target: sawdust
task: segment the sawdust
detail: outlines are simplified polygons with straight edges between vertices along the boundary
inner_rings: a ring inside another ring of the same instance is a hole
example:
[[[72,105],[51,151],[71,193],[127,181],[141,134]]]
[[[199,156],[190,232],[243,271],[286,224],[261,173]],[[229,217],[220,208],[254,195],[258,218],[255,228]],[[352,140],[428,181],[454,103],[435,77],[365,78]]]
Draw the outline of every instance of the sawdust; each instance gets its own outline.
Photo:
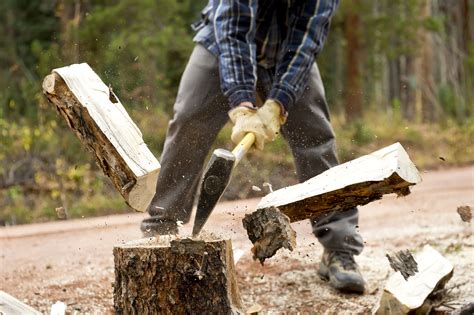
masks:
[[[157,235],[153,237],[144,238],[130,241],[120,245],[122,247],[133,247],[139,245],[145,247],[169,247],[172,243],[177,241],[210,242],[218,241],[222,240],[226,238],[215,233],[205,232],[201,232],[198,236],[192,237],[190,233],[187,233],[182,235],[178,234],[164,235]]]

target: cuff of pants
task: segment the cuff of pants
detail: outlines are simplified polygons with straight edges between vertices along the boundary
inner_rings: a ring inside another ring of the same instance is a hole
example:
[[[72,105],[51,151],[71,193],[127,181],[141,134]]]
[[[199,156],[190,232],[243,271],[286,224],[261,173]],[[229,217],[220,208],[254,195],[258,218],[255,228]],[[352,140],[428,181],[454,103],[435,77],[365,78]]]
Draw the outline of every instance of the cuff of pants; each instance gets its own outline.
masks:
[[[311,221],[313,232],[323,246],[326,250],[347,252],[356,255],[360,254],[362,252],[364,245],[363,240],[357,229],[358,229],[358,209],[355,208],[343,211],[331,212],[310,220]]]

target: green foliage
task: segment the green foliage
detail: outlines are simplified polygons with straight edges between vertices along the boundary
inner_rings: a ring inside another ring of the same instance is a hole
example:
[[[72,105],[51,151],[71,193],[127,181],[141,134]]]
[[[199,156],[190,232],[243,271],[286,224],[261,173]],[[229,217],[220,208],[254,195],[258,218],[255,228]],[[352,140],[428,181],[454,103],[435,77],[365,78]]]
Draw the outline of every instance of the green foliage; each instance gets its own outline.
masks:
[[[15,224],[57,219],[55,208],[65,206],[71,218],[129,211],[118,194],[68,128],[46,101],[41,90],[41,80],[55,68],[78,62],[88,62],[106,84],[110,84],[142,131],[145,141],[156,156],[160,156],[181,75],[192,47],[192,32],[188,24],[197,19],[207,0],[87,0],[81,1],[59,0],[5,0],[0,2],[0,133],[0,224]],[[469,43],[469,50],[465,57],[465,72],[461,88],[449,82],[435,87],[435,95],[445,114],[441,125],[412,125],[402,118],[403,101],[396,97],[387,101],[385,86],[388,62],[401,57],[418,57],[421,30],[429,31],[447,42],[446,25],[452,22],[439,12],[423,18],[421,13],[423,0],[341,1],[340,9],[333,20],[330,36],[318,61],[332,112],[341,160],[346,161],[398,140],[407,146],[419,167],[439,166],[441,154],[450,165],[472,162],[473,152],[470,143],[474,137],[474,89],[474,42]],[[260,152],[253,152],[242,163],[231,183],[225,198],[260,196],[250,186],[270,182],[276,188],[297,182],[291,152],[281,137]],[[356,122],[342,116],[346,75],[346,15],[349,11],[358,14],[360,21],[360,63],[364,101],[364,118]],[[231,148],[229,124],[219,134],[215,147]],[[408,77],[406,83],[412,88],[420,86],[415,77]]]

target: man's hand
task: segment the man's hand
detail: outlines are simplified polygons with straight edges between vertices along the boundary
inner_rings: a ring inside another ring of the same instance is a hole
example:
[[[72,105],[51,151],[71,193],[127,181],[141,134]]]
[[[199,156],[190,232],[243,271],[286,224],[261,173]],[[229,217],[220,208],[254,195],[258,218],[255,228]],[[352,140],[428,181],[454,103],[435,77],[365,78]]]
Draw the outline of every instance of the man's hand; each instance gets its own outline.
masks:
[[[230,111],[229,116],[234,125],[232,132],[231,138],[234,143],[239,143],[247,133],[251,132],[254,133],[256,139],[255,144],[258,149],[262,150],[266,142],[273,141],[279,133],[280,127],[284,123],[286,119],[282,114],[282,109],[280,105],[273,100],[267,100],[262,107],[258,109],[253,107],[251,103],[243,103]]]

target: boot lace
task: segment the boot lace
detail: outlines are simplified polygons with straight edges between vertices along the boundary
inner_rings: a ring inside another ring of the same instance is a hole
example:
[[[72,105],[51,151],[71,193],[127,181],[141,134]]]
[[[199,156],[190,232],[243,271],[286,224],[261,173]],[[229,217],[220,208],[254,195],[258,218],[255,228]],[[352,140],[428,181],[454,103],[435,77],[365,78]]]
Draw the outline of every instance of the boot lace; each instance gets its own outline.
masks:
[[[330,260],[333,260],[340,261],[342,265],[345,270],[357,270],[357,265],[356,263],[353,255],[349,253],[343,252],[332,252],[331,255]]]

